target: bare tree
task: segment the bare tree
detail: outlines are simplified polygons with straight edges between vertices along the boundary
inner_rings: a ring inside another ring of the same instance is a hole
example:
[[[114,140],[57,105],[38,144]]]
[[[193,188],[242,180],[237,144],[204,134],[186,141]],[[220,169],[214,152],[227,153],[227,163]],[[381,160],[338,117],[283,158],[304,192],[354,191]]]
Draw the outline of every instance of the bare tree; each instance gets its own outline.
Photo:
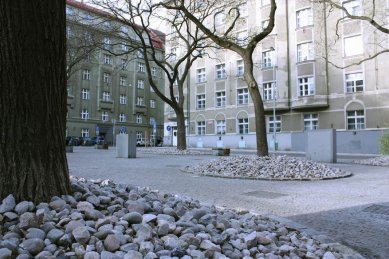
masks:
[[[134,3],[134,1],[120,1],[117,0],[113,1],[93,1],[98,5],[113,15],[118,22],[131,28],[136,37],[123,35],[130,46],[129,52],[140,51],[144,59],[149,84],[157,95],[175,111],[177,123],[177,149],[182,150],[187,148],[186,138],[185,117],[184,111],[186,82],[191,67],[196,60],[204,55],[203,50],[209,46],[208,37],[197,28],[191,28],[191,24],[190,20],[179,12],[161,14],[167,10],[161,8],[159,4],[155,4],[153,0],[141,1]],[[161,56],[158,50],[165,43],[160,40],[166,36],[161,35],[155,30],[151,29],[152,22],[156,21],[166,23],[167,28],[172,28],[173,37],[183,52],[180,54],[173,52],[168,52],[165,56]],[[153,77],[152,66],[156,66],[166,78],[168,91],[164,92]]]
[[[372,45],[372,47],[365,50],[364,56],[353,62],[346,64],[339,64],[331,59],[332,56],[324,55],[321,56],[329,63],[335,67],[342,69],[361,64],[365,62],[373,59],[385,53],[389,53],[389,49],[387,43],[387,34],[389,34],[389,27],[387,16],[386,2],[374,0],[357,2],[349,1],[343,3],[333,0],[310,0],[318,7],[323,7],[325,11],[326,19],[334,18],[336,22],[335,27],[335,33],[332,41],[328,42],[325,48],[329,49],[339,41],[342,40],[341,33],[343,23],[350,21],[359,21],[365,28],[363,31],[367,39],[372,40],[365,45]],[[335,57],[338,54],[334,54]]]
[[[0,148],[0,200],[9,194],[13,194],[17,201],[28,200],[37,202],[48,201],[52,196],[70,193],[70,184],[65,149],[66,97],[66,77],[65,0],[53,1],[49,0],[41,1],[29,1],[15,0],[15,1],[0,1]]]
[[[258,44],[271,33],[274,27],[275,21],[276,4],[275,0],[270,1],[271,4],[268,23],[265,28],[253,27],[245,36],[237,35],[236,30],[239,25],[245,19],[240,15],[244,8],[245,1],[234,1],[230,0],[222,1],[200,0],[171,0],[160,4],[165,8],[169,10],[176,10],[180,12],[193,23],[195,28],[199,28],[210,39],[222,48],[230,50],[240,55],[244,63],[244,78],[248,86],[250,94],[254,104],[257,153],[260,156],[268,156],[268,150],[265,120],[265,115],[263,103],[260,93],[258,84],[254,76],[254,68],[253,53]],[[208,22],[214,20],[215,16],[222,11],[226,15],[226,29],[221,32],[217,30],[213,22]]]

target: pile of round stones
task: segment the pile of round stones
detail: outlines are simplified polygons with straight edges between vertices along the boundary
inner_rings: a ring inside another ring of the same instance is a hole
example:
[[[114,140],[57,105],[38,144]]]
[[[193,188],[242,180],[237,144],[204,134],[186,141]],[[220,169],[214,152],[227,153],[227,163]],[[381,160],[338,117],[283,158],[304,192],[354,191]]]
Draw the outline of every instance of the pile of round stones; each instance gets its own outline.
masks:
[[[286,156],[272,156],[260,157],[251,155],[249,156],[242,156],[224,157],[204,163],[193,166],[186,167],[185,170],[194,174],[238,178],[268,179],[279,180],[316,180],[338,178],[349,176],[352,174],[336,168],[331,168],[327,165],[308,160],[295,158]]]
[[[363,165],[382,166],[389,166],[389,156],[378,156],[380,157],[370,158],[371,159],[355,160],[354,163],[355,163]]]
[[[16,204],[12,195],[5,198],[0,206],[0,258],[74,258],[101,259],[125,258],[132,259],[149,258],[160,258],[164,259],[177,258],[187,259],[192,258],[214,258],[218,259],[229,258],[323,258],[330,259],[344,257],[328,245],[322,244],[303,233],[267,218],[251,214],[246,211],[220,210],[214,207],[203,206],[193,199],[165,194],[145,188],[141,188],[128,185],[117,185],[108,180],[88,181],[84,179],[71,178],[73,195],[53,197],[49,203],[41,203],[35,206],[32,202],[24,201]]]
[[[164,147],[152,148],[144,147],[146,148],[141,148],[137,150],[144,153],[158,154],[165,155],[208,155],[212,154],[212,151],[202,150],[192,150],[188,149],[184,150],[178,150],[177,148],[173,147]]]

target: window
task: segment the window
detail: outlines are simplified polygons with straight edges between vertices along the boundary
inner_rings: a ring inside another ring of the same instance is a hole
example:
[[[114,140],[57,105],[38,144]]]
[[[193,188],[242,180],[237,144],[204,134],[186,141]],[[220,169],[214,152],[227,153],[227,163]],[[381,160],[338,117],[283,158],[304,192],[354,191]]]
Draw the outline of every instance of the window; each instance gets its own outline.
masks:
[[[127,78],[123,76],[120,76],[120,84],[119,82],[120,86],[126,86],[127,84]]]
[[[66,15],[73,15],[73,9],[69,7],[66,7]]]
[[[85,119],[89,119],[89,113],[87,109],[82,109],[81,116],[81,118],[87,120]]]
[[[248,35],[247,31],[241,31],[236,34],[236,43],[241,46],[244,46],[248,44]]]
[[[244,72],[244,64],[243,60],[238,60],[237,63],[237,76],[243,76]]]
[[[144,74],[145,70],[145,65],[144,64],[139,62],[138,65],[138,72],[143,72]]]
[[[82,128],[81,131],[81,137],[85,138],[89,137],[89,129],[87,128]]]
[[[171,61],[175,61],[177,58],[177,48],[175,48],[177,47],[171,48],[171,49],[170,53],[171,51],[170,56]]]
[[[70,26],[67,26],[66,29],[66,36],[68,39],[72,37],[73,33],[72,35],[72,30]]]
[[[270,0],[261,0],[261,6],[271,5],[270,4]]]
[[[126,115],[124,113],[120,113],[119,116],[119,122],[126,122]]]
[[[110,38],[106,37],[105,37],[103,41],[104,45],[103,43],[103,48],[107,50],[109,50],[111,47],[111,42]]]
[[[127,99],[126,95],[122,94],[120,94],[120,99],[119,97],[120,103],[120,104],[124,104],[122,105],[127,104]]]
[[[125,36],[127,35],[129,31],[128,27],[124,26],[121,26],[120,29],[120,33]]]
[[[350,15],[357,16],[362,15],[362,7],[360,1],[361,0],[352,0],[350,1],[344,1],[342,4],[343,6],[347,11]],[[345,16],[347,16],[347,14],[345,13],[342,14]]]
[[[138,96],[137,99],[137,106],[145,106],[144,99],[144,97],[142,97]]]
[[[273,50],[270,50],[262,52],[262,67],[264,68],[268,68],[273,66],[272,62],[272,58],[274,55],[275,51]]]
[[[199,109],[205,109],[205,94],[200,94],[196,96],[196,108]]]
[[[82,79],[85,80],[90,80],[90,71],[88,69],[84,69],[82,73]]]
[[[107,54],[104,54],[104,64],[111,65],[112,65],[112,56]]]
[[[318,127],[318,114],[305,114],[304,117],[304,130],[316,130]]]
[[[106,83],[110,83],[111,81],[111,75],[108,73],[103,73],[103,82]]]
[[[364,86],[363,73],[361,72],[357,72],[359,73],[350,73],[345,75],[346,92],[349,93],[357,92],[361,92],[364,91]]]
[[[221,92],[216,92],[216,107],[225,107],[226,103],[226,95],[225,91],[219,91]]]
[[[136,123],[138,124],[142,124],[143,122],[143,118],[141,114],[137,114],[136,117]]]
[[[350,56],[359,55],[363,53],[363,42],[362,37],[361,35],[357,35],[355,36],[344,38],[344,55],[346,56]]]
[[[143,133],[139,131],[137,131],[136,134],[136,140],[139,141],[143,140]]]
[[[67,91],[67,96],[71,96],[70,89],[68,86]]]
[[[90,98],[90,90],[88,89],[83,88],[81,94],[82,92],[82,99],[85,100],[89,100]]]
[[[300,62],[301,62],[314,59],[314,47],[312,42],[308,42],[306,43],[298,44],[297,47],[297,61]]]
[[[152,109],[156,108],[156,100],[152,99],[150,99],[150,108],[154,108]]]
[[[312,10],[311,8],[307,8],[305,9],[304,9],[297,11],[296,16],[296,28],[299,28],[307,26],[313,25],[313,19]]]
[[[144,89],[144,87],[145,81],[143,80],[138,80],[137,83],[137,88],[140,89]]]
[[[270,82],[268,83],[264,83],[263,86],[263,99],[266,100],[273,100],[274,97],[275,99],[275,88],[274,90],[275,85],[274,82]]]
[[[221,11],[215,14],[214,23],[215,27],[221,26],[224,25],[225,21],[225,17],[226,17],[223,11]]]
[[[154,78],[156,76],[157,72],[157,68],[156,67],[152,67],[151,70],[151,74]]]
[[[275,127],[275,132],[280,132],[281,130],[281,117],[280,115],[276,115],[276,119],[274,122],[274,118],[273,116],[269,116],[269,122],[268,127],[269,133],[273,133],[274,131],[274,125]]]
[[[108,112],[107,111],[103,111],[101,116],[101,120],[104,121],[108,121],[109,115],[108,117]]]
[[[137,50],[136,55],[137,57],[143,59],[144,58],[144,54],[143,50]]]
[[[241,118],[243,119],[238,119],[238,128],[239,134],[248,134],[248,118]]]
[[[196,71],[197,77],[196,75],[197,79],[197,83],[204,83],[206,81],[206,77],[205,68],[199,68],[201,69],[197,69]]]
[[[249,96],[248,89],[246,88],[242,89],[238,89],[237,91],[238,95],[238,104],[248,104],[248,98]]]
[[[205,135],[205,131],[206,127],[205,125],[205,121],[198,121],[197,124],[197,135]]]
[[[127,52],[129,50],[128,45],[124,42],[122,42],[121,45],[121,49],[123,52]]]
[[[104,91],[103,94],[103,101],[110,101],[110,92]]]
[[[216,134],[226,134],[226,121],[224,120],[217,120],[216,123]]]
[[[218,64],[220,65],[216,65],[216,79],[224,79],[226,78],[225,65],[226,64]]]
[[[314,95],[315,93],[315,87],[314,78],[312,77],[303,77],[298,79],[298,95],[301,96],[305,96]]]
[[[121,59],[121,66],[122,70],[126,70],[127,68],[128,61],[125,59]]]
[[[362,110],[356,110],[352,111],[347,111],[347,130],[363,129],[365,128],[365,124],[364,111]]]

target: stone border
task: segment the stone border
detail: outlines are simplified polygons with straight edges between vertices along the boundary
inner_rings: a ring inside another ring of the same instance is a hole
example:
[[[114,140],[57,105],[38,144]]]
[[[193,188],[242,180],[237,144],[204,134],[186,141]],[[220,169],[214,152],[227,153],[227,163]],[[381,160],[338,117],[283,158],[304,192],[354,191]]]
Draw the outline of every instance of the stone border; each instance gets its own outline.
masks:
[[[250,180],[273,181],[313,181],[332,180],[341,179],[351,177],[353,176],[353,173],[349,173],[346,175],[338,176],[334,177],[318,178],[311,178],[313,179],[305,178],[262,178],[258,177],[256,178],[252,177],[234,176],[210,175],[212,174],[197,174],[192,171],[184,169],[178,169],[182,172],[185,173],[199,176],[203,176],[219,178],[231,179]]]

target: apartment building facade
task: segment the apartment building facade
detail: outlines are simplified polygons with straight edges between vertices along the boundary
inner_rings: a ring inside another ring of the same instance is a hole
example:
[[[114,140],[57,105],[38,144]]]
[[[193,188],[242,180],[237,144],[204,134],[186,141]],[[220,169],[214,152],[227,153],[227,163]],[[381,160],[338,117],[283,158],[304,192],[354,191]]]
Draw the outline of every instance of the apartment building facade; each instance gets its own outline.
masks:
[[[138,141],[148,141],[152,143],[163,137],[164,104],[149,85],[145,66],[144,57],[140,51],[128,51],[131,47],[126,39],[131,33],[131,28],[116,22],[107,13],[77,1],[67,0],[67,34],[69,42],[78,34],[83,34],[86,38],[91,37],[90,30],[94,30],[95,41],[99,40],[103,44],[98,48],[93,48],[86,56],[81,56],[81,60],[75,64],[68,81],[68,93],[67,136],[91,137],[98,136],[102,137],[109,143],[114,144],[116,134],[122,133],[135,134]],[[151,69],[153,79],[162,90],[164,87],[164,78],[156,66]],[[160,42],[155,42],[158,46],[157,50],[162,57],[164,53],[163,38]],[[82,52],[76,48],[75,53]]]
[[[338,152],[378,153],[378,139],[389,126],[389,83],[386,79],[386,72],[389,68],[388,54],[383,54],[365,62],[356,64],[361,60],[389,46],[387,34],[381,33],[363,21],[344,18],[344,12],[338,9],[330,9],[326,4],[315,4],[308,0],[277,1],[276,24],[272,33],[259,44],[254,54],[255,74],[264,103],[269,147],[274,150],[276,141],[279,150],[304,151],[304,132],[308,130],[336,129],[338,138]],[[255,133],[253,104],[243,77],[244,66],[241,58],[233,52],[217,48],[214,53],[197,61],[191,69],[188,121],[189,145],[195,147],[205,147],[228,146],[234,148],[255,148]],[[245,22],[237,27],[235,33],[237,40],[246,38],[253,28],[262,28],[267,25],[270,8],[270,0],[248,0],[239,7]],[[367,14],[372,11],[368,1],[352,0],[340,2],[352,15]],[[213,22],[216,28],[224,26],[223,15],[216,14]],[[376,1],[376,10],[388,10],[388,0]],[[386,11],[376,18],[385,24],[389,21]],[[165,111],[165,123],[174,129],[174,122],[168,121]],[[170,132],[164,131],[168,135],[173,142],[174,135]]]

